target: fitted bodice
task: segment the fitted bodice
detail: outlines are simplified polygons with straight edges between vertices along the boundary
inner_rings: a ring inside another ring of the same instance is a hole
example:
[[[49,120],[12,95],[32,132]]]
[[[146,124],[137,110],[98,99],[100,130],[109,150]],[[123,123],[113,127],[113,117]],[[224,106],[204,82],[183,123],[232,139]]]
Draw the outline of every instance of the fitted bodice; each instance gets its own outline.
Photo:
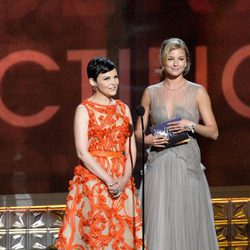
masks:
[[[125,104],[118,100],[117,99],[113,105],[104,105],[98,104],[89,100],[85,100],[81,103],[87,108],[89,116],[89,129],[88,133],[89,143],[89,151],[124,151],[124,146],[126,141],[130,134],[129,125],[129,119],[126,113],[126,109]]]
[[[175,117],[178,116],[182,117],[183,119],[187,119],[193,121],[197,123],[199,120],[199,113],[197,109],[196,97],[198,89],[202,87],[197,84],[188,81],[184,87],[176,91],[167,89],[163,84],[163,82],[147,87],[148,92],[150,97],[150,104],[151,102],[150,113],[151,121],[152,125],[156,125],[160,123]]]
[[[165,121],[173,118],[177,116],[198,123],[200,118],[198,109],[197,104],[197,95],[198,91],[202,86],[188,81],[184,87],[177,91],[170,90],[165,87],[162,82],[157,84],[147,87],[147,90],[150,96],[150,117],[152,125],[156,125]],[[191,140],[184,144],[180,145],[176,147],[172,147],[166,150],[166,151],[174,153],[177,157],[181,158],[187,162],[187,166],[190,170],[201,173],[203,171],[200,164],[200,150],[197,141],[191,136]],[[153,152],[149,154],[149,162],[153,161],[159,157],[159,155],[166,153],[165,150],[157,154]],[[169,109],[171,111],[169,114]]]

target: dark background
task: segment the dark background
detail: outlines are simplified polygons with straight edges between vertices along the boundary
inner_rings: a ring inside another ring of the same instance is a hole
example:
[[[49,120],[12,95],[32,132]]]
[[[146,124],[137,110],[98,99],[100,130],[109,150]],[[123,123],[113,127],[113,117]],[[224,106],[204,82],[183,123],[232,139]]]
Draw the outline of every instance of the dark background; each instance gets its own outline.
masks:
[[[250,113],[249,57],[250,33],[250,2],[238,0],[153,0],[120,1],[114,0],[2,0],[0,4],[0,127],[0,194],[28,193],[67,192],[68,180],[72,177],[73,169],[77,162],[73,134],[73,119],[76,106],[91,92],[86,79],[85,66],[90,56],[102,49],[116,63],[120,73],[120,98],[130,106],[134,121],[136,121],[136,108],[139,104],[142,93],[146,86],[159,81],[153,74],[152,64],[158,66],[158,49],[163,40],[172,37],[178,37],[186,41],[192,56],[192,68],[186,78],[207,86],[220,132],[219,140],[215,141],[199,137],[203,163],[207,168],[206,172],[210,186],[250,185],[250,159],[249,155],[250,143],[249,123]],[[33,51],[47,55],[57,66],[57,70],[48,70],[35,61],[37,57],[29,53],[31,60],[22,60],[14,53]],[[48,105],[57,106],[58,110],[50,119],[30,126],[26,118],[36,114]],[[235,71],[232,78],[235,95],[247,108],[243,111],[232,96],[226,97],[223,85],[227,87],[229,76],[225,73]],[[225,71],[231,57],[242,48],[246,48],[237,67]],[[197,61],[197,49],[203,45],[208,53],[205,61]],[[134,173],[136,180],[141,164],[140,144],[136,169]],[[24,118],[14,123],[9,111]],[[81,60],[72,58],[72,53],[82,54]],[[205,73],[197,71],[202,65],[207,65]],[[153,48],[157,52],[150,58],[149,51]],[[121,51],[125,53],[125,59],[121,55]],[[199,74],[207,76],[199,79]],[[203,78],[207,82],[198,82]]]

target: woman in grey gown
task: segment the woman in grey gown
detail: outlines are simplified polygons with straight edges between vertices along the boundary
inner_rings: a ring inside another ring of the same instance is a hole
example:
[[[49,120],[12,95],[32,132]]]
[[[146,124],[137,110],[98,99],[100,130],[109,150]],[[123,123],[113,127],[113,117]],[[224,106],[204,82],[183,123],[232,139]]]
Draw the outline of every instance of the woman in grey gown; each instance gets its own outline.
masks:
[[[190,137],[189,142],[172,147],[165,146],[168,142],[168,138],[149,134],[145,136],[145,144],[150,145],[151,149],[148,154],[147,169],[145,177],[145,202],[144,206],[145,212],[145,236],[147,244],[149,250],[219,250],[214,226],[213,213],[209,189],[204,172],[204,167],[201,163],[200,150],[194,135]],[[218,129],[211,106],[210,98],[205,88],[195,83],[188,81],[184,76],[190,70],[190,60],[189,51],[184,41],[176,37],[163,41],[160,51],[162,81],[157,84],[148,86],[145,90],[142,97],[141,104],[145,109],[145,113],[143,117],[144,127],[147,128],[150,119],[151,124],[154,126],[178,116],[182,118],[181,120],[171,123],[169,130],[179,133],[184,131],[206,137],[216,140],[218,136]],[[136,135],[138,141],[142,140],[142,128],[140,119],[137,120]],[[201,118],[203,124],[198,124]]]

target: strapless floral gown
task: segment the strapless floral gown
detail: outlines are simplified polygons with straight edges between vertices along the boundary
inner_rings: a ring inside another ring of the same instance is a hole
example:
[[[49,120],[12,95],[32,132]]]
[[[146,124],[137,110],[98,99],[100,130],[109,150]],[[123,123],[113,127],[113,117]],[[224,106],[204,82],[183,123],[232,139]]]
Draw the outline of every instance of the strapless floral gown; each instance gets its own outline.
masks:
[[[58,238],[56,244],[57,249],[62,250],[80,250],[84,249],[99,250],[109,249],[116,250],[142,249],[142,224],[140,207],[137,199],[135,195],[136,191],[132,177],[128,182],[127,186],[121,196],[117,199],[112,198],[109,193],[105,184],[88,170],[81,164],[75,167],[73,179],[69,183],[69,192],[67,198],[67,202],[63,224],[60,229]],[[123,153],[126,140],[130,136],[129,125],[129,120],[125,112],[125,104],[118,100],[112,105],[100,105],[86,99],[82,104],[87,108],[89,116],[89,130],[88,134],[89,140],[89,150],[98,163],[113,177],[116,178],[122,175],[124,171],[126,158]]]

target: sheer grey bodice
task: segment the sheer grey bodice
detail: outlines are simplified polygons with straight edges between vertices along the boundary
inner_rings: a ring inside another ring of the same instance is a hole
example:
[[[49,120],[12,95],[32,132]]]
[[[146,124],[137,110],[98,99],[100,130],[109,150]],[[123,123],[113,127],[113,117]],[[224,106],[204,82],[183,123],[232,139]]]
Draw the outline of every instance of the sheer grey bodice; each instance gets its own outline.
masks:
[[[191,82],[187,82],[186,86],[181,89],[177,91],[169,90],[164,87],[163,82],[147,87],[149,93],[151,102],[150,113],[151,121],[152,125],[156,125],[160,123],[175,117],[178,116],[192,121],[198,124],[199,118],[199,113],[197,108],[196,99],[198,89],[203,87],[199,85]],[[188,143],[167,149],[169,151],[173,152],[178,157],[183,159],[187,163],[186,167],[193,172],[199,173],[203,173],[203,167],[201,164],[200,148],[199,147],[196,140],[191,137],[191,139]],[[164,154],[165,150],[157,154],[156,156],[155,152],[150,152],[148,158],[148,167],[150,168],[151,164],[159,155]]]
[[[196,100],[197,90],[203,86],[187,81],[186,85],[182,88],[176,91],[167,89],[162,82],[158,84],[150,86],[147,89],[150,96],[151,106],[150,110],[151,110],[150,114],[151,120],[152,125],[156,125],[160,123],[175,117],[179,116],[186,119],[194,121],[197,124],[199,120],[199,113],[197,109]]]

